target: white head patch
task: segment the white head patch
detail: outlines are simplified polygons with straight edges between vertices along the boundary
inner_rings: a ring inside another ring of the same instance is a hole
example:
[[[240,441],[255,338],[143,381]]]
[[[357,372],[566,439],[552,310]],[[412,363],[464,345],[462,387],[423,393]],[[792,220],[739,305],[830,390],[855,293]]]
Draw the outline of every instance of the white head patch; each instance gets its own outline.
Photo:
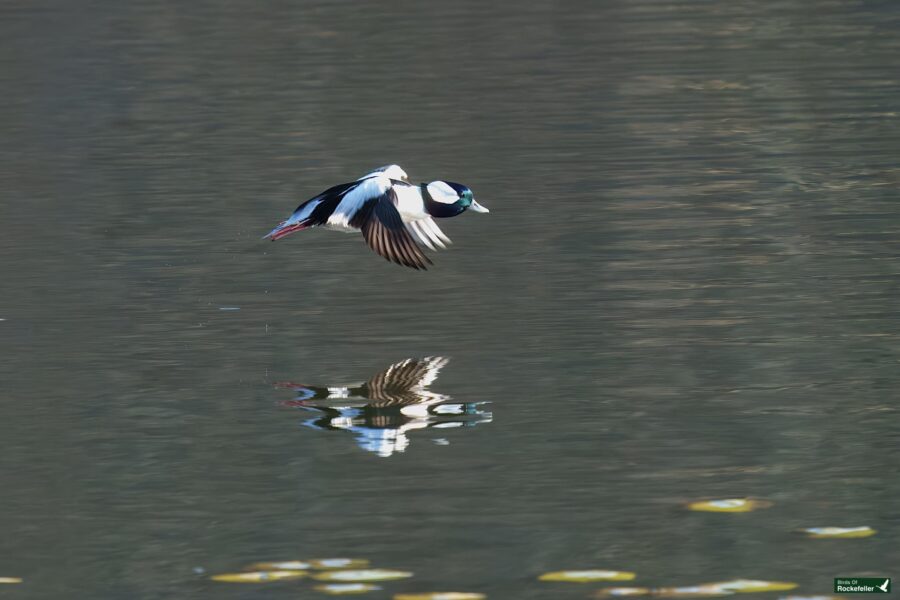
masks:
[[[432,181],[427,187],[428,192],[435,201],[447,204],[452,204],[460,199],[458,193],[444,181]]]

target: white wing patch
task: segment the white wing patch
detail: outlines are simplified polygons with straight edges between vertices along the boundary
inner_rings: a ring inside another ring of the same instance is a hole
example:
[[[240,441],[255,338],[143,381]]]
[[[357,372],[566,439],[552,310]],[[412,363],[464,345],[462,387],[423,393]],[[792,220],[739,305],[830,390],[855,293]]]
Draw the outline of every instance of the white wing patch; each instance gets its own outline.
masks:
[[[431,217],[430,217],[406,223],[407,228],[413,235],[413,236],[430,249],[435,250],[435,247],[446,248],[446,243],[451,243],[449,239],[438,227]]]
[[[390,179],[402,181],[408,181],[408,174],[398,165],[392,164],[380,167],[358,179],[361,180],[375,176],[382,173]]]
[[[443,357],[427,357],[422,360],[428,363],[427,370],[424,376],[420,380],[417,385],[417,389],[426,388],[434,382],[442,368],[449,362],[449,358]]]
[[[432,250],[438,248],[446,248],[446,243],[450,243],[449,238],[439,229],[434,220],[426,211],[421,193],[418,186],[394,184],[394,191],[397,197],[396,206],[407,229],[415,240]],[[443,183],[438,182],[454,194],[454,201],[458,198],[450,187]]]
[[[411,221],[405,224],[408,231],[412,234],[414,238],[427,247],[432,250],[436,249],[433,244],[431,239],[421,228],[418,221]]]
[[[448,244],[453,242],[442,232],[433,219],[430,216],[428,219],[424,219],[421,224],[423,228],[427,228],[432,238],[436,240],[439,245],[441,241]]]
[[[348,231],[356,231],[348,224],[355,214],[367,201],[382,196],[392,186],[390,178],[383,174],[383,172],[365,179],[356,187],[343,197],[333,213],[328,217],[327,226],[330,228]]]

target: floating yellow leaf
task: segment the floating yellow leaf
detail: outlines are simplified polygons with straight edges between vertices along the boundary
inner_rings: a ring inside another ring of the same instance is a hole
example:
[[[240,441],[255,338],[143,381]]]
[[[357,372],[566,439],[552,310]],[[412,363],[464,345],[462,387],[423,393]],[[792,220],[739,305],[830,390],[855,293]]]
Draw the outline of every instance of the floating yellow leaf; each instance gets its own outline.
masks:
[[[359,594],[382,589],[378,586],[366,583],[333,583],[331,584],[324,584],[315,586],[314,589],[321,592],[332,595],[344,595]]]
[[[0,577],[0,584],[16,584],[24,582],[22,578],[14,577]]]
[[[771,507],[772,503],[768,501],[762,500],[743,498],[744,499],[725,499],[695,502],[688,504],[687,509],[694,511],[719,512],[750,512],[758,509]]]
[[[654,590],[654,595],[669,598],[699,598],[732,595],[734,592],[724,588],[717,584],[706,584],[708,585],[687,586],[679,587],[661,588]]]
[[[877,531],[865,525],[860,527],[832,527],[810,528],[801,530],[812,538],[859,538],[868,537],[874,535]]]
[[[751,580],[740,579],[730,581],[713,583],[704,585],[703,587],[718,588],[729,592],[744,593],[758,592],[779,591],[783,591],[796,588],[798,584],[790,582],[769,581],[761,580]]]
[[[246,568],[249,570],[261,571],[280,570],[306,570],[312,568],[312,566],[309,562],[301,561],[282,561],[278,562],[259,562],[251,564]]]
[[[214,575],[210,578],[215,581],[237,583],[262,583],[296,579],[300,579],[308,575],[305,571],[293,570],[271,570],[269,571],[260,571],[236,573]]]
[[[413,574],[409,572],[384,569],[365,569],[361,570],[344,570],[326,571],[312,576],[316,579],[322,581],[345,582],[360,582],[383,581],[407,578],[412,576]]]
[[[677,587],[652,588],[634,587],[617,587],[601,589],[595,596],[602,598],[636,596],[651,595],[664,598],[700,598],[733,595],[732,591],[726,590],[714,584],[708,585]]]
[[[595,595],[597,597],[622,597],[651,595],[654,591],[653,589],[641,587],[612,587],[599,590]]]
[[[636,577],[635,573],[630,572],[606,570],[576,570],[571,571],[561,571],[546,573],[540,576],[538,580],[545,581],[555,581],[576,582],[581,583],[599,581],[623,581],[632,580]]]
[[[434,592],[432,593],[410,594],[398,594],[393,597],[394,600],[484,600],[487,596],[480,593],[458,592]]]
[[[310,559],[308,562],[313,569],[321,570],[340,569],[359,569],[369,567],[370,561],[366,559],[338,558],[327,558],[325,559]]]
[[[735,580],[731,581],[690,586],[653,588],[633,587],[617,587],[601,589],[596,593],[594,597],[603,598],[649,595],[660,598],[706,598],[732,595],[736,593],[741,593],[788,590],[797,587],[795,583],[748,580]]]

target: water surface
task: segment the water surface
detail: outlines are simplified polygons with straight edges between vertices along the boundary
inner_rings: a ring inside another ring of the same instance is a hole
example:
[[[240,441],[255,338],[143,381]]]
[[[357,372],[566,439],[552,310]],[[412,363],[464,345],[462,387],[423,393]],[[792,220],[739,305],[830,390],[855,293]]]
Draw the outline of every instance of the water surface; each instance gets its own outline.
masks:
[[[417,574],[370,597],[408,590],[473,589],[497,598],[583,597],[596,586],[537,583],[544,571],[589,567],[635,570],[641,585],[686,585],[735,577],[796,580],[802,593],[828,593],[834,576],[895,574],[898,557],[898,358],[900,14],[893,2],[589,1],[489,4],[470,2],[73,3],[11,2],[0,8],[0,266],[1,436],[0,575],[26,578],[4,592],[19,598],[291,598],[313,593],[306,581],[247,587],[210,582],[201,574],[234,570],[254,561],[350,555]],[[312,230],[273,244],[258,239],[305,198],[389,162],[401,163],[415,181],[443,178],[468,184],[491,214],[464,214],[442,226],[455,243],[426,274],[399,268],[373,255],[357,237]],[[303,426],[306,415],[279,381],[334,387],[364,381],[400,360],[448,357],[431,389],[458,404],[473,403],[492,415],[490,424],[412,431],[404,451],[380,457],[345,432]],[[686,513],[687,500],[746,496],[769,499],[773,508],[742,515]],[[875,527],[879,534],[863,540],[805,540],[792,529],[829,525]]]

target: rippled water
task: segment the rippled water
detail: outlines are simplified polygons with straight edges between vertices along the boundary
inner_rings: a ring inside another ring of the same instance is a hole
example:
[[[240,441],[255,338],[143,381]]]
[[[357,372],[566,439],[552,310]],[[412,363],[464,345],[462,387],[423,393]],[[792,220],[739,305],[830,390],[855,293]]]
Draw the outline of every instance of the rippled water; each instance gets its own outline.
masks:
[[[417,574],[369,596],[432,589],[483,591],[493,598],[583,597],[596,587],[535,581],[545,571],[588,567],[635,570],[640,585],[687,585],[736,577],[796,581],[802,594],[831,592],[833,576],[898,575],[898,273],[900,269],[900,10],[890,1],[589,1],[489,4],[467,1],[448,3],[10,2],[0,7],[0,317],[1,381],[0,575],[26,579],[3,592],[19,598],[291,598],[313,593],[305,581],[246,586],[209,582],[206,575],[264,560],[350,555]],[[357,237],[311,230],[271,245],[258,239],[303,199],[390,161],[400,163],[416,181],[443,178],[467,183],[492,213],[463,215],[441,225],[455,243],[426,274],[399,268],[373,255]],[[423,408],[413,418],[367,405],[365,394],[341,409],[304,406],[299,386],[338,387],[366,381],[395,363],[428,356],[448,359],[428,389],[452,409],[442,418]],[[687,500],[758,496],[774,505],[738,516],[686,512]],[[873,526],[879,534],[861,540],[806,540],[793,528],[831,526]],[[478,425],[435,428],[436,420]],[[383,439],[405,439],[384,451]]]

